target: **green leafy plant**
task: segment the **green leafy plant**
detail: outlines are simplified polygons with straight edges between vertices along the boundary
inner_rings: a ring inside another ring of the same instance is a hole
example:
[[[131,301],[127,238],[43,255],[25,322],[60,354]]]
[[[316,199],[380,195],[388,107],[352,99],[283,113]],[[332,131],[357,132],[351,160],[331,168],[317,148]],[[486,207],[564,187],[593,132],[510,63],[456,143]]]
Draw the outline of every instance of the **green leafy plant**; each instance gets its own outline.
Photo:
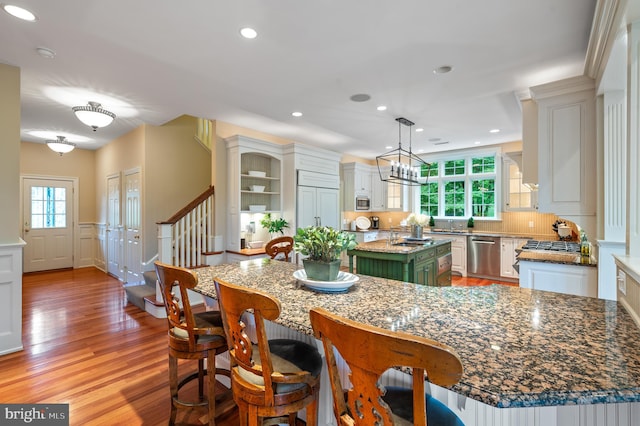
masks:
[[[352,249],[357,245],[354,234],[340,231],[330,227],[318,226],[312,226],[304,228],[298,228],[294,240],[294,250],[303,255],[308,256],[312,260],[327,262],[338,260],[342,251]]]
[[[428,224],[430,227],[434,227],[435,225],[435,221],[433,217],[434,216],[430,216]]]
[[[474,221],[473,217],[471,217],[468,219],[467,226],[469,228],[473,228],[474,226]]]
[[[266,213],[260,221],[260,223],[270,234],[277,233],[284,234],[284,228],[288,228],[289,226],[288,222],[283,218],[272,219],[271,213]]]

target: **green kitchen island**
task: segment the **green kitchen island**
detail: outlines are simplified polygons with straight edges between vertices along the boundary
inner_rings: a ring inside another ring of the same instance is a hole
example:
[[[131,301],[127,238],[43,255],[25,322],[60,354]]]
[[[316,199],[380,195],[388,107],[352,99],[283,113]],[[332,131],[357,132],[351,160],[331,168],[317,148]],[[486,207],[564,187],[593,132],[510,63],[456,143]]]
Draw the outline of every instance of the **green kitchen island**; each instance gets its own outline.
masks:
[[[354,273],[354,257],[356,257],[356,265],[357,273],[377,277],[392,279],[431,286],[451,286],[451,240],[432,240],[425,242],[417,242],[402,240],[395,242],[384,240],[376,241],[358,244],[354,249],[346,251],[349,258],[349,272]]]

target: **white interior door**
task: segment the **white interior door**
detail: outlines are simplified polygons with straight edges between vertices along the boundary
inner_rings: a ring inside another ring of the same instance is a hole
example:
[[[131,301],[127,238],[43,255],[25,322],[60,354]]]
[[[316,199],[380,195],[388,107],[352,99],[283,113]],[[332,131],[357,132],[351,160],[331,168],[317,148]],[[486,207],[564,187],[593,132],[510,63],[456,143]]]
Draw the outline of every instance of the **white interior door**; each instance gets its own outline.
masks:
[[[120,175],[114,175],[107,178],[107,215],[106,234],[107,272],[116,277],[122,280],[123,276],[122,268],[123,242],[121,216],[121,182]]]
[[[31,272],[67,268],[73,268],[73,228],[74,222],[73,211],[73,181],[67,180],[24,178],[23,183],[23,238],[26,243],[24,250],[24,272]]]
[[[141,229],[141,201],[140,197],[141,191],[141,185],[140,180],[141,174],[138,170],[125,173],[124,181],[125,193],[125,218],[124,229],[125,237],[125,259],[124,266],[125,274],[124,279],[125,283],[139,283],[143,281],[142,272],[142,252]]]

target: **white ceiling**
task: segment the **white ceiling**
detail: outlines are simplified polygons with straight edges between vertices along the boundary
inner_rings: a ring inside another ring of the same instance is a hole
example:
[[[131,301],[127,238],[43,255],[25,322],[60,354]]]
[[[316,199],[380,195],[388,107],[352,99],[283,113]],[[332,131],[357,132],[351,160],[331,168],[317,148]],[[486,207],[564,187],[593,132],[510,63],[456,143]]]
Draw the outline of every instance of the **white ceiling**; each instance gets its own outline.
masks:
[[[425,130],[412,136],[413,151],[431,152],[514,141],[521,139],[521,113],[517,96],[529,87],[582,74],[596,0],[489,0],[481,1],[385,0],[273,0],[197,1],[119,0],[115,1],[17,0],[12,3],[30,9],[39,19],[33,23],[21,21],[0,11],[0,62],[21,67],[22,105],[22,140],[37,142],[63,134],[83,148],[94,149],[144,123],[159,125],[183,114],[218,120],[369,159],[387,150],[386,145],[398,146],[398,126],[394,118],[404,116]],[[112,125],[94,132],[75,119],[70,107],[97,100],[118,116]],[[258,37],[253,40],[242,39],[238,30],[246,25],[257,29]],[[39,57],[35,47],[46,47],[57,52],[54,59]],[[452,73],[436,75],[431,70],[442,65],[454,66]],[[372,96],[368,102],[354,103],[349,96],[362,93]],[[294,110],[304,112],[300,119],[290,116]],[[385,112],[376,111],[377,105],[387,105]],[[403,129],[403,146],[408,140],[408,132]],[[449,144],[434,145],[433,138]],[[488,133],[493,128],[502,129],[498,134]]]

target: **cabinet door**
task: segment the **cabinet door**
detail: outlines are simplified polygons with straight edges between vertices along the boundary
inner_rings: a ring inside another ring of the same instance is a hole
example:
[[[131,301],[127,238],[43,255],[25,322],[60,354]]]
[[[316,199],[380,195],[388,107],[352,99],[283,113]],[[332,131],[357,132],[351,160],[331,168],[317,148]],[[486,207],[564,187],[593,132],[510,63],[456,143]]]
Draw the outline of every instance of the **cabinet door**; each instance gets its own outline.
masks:
[[[323,226],[328,226],[339,230],[339,189],[317,188],[316,205],[316,214],[319,218],[319,223]]]
[[[377,170],[371,173],[371,211],[382,211],[386,210],[387,192],[387,182],[381,180],[377,171]]]
[[[510,238],[501,238],[501,277],[512,278],[517,277],[513,265],[515,262],[515,256],[514,239]]]
[[[304,228],[310,226],[317,226],[317,209],[316,205],[317,199],[317,193],[316,188],[310,187],[298,186],[297,207],[297,228]]]

